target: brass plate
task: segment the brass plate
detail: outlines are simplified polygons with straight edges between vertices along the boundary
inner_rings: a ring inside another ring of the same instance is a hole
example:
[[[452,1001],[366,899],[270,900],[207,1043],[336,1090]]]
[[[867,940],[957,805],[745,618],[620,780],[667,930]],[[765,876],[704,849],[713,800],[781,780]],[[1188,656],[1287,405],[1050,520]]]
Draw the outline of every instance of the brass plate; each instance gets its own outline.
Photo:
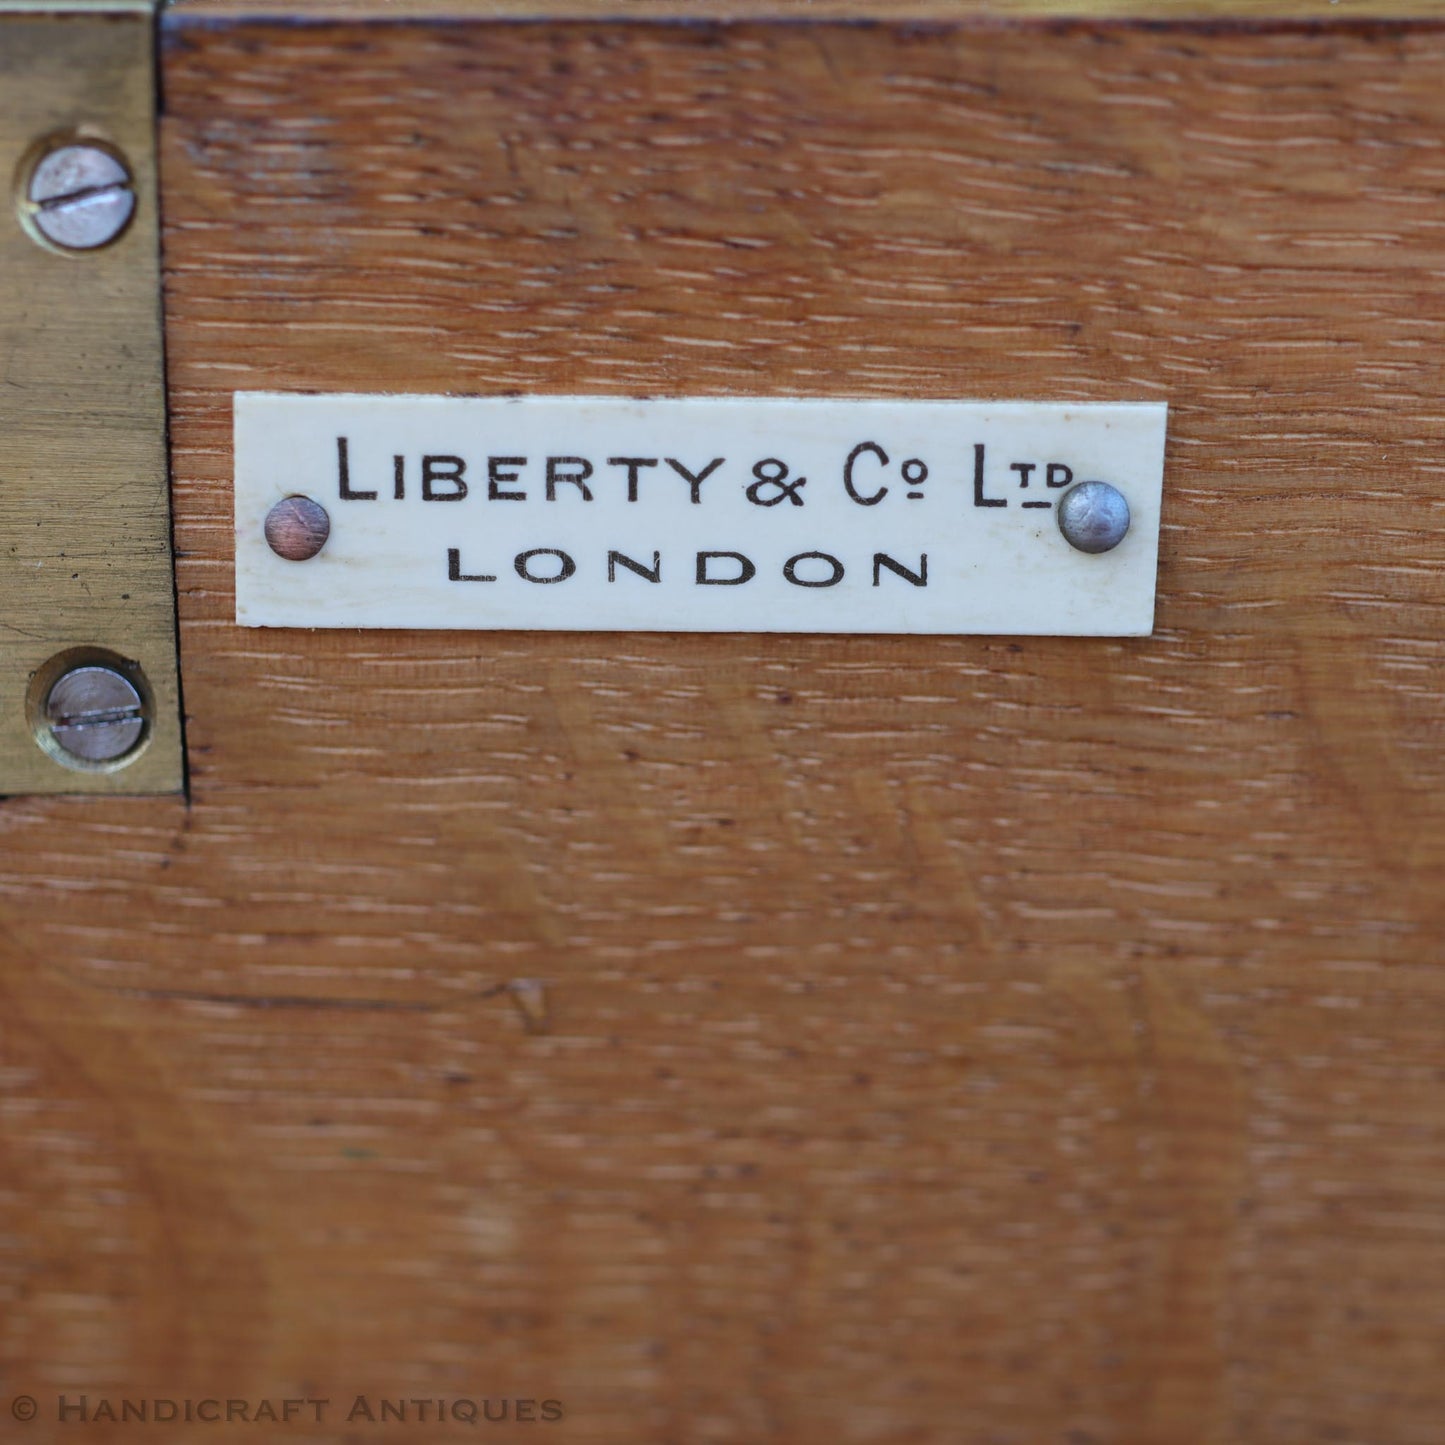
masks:
[[[125,4],[64,12],[0,5],[0,171],[9,186],[6,213],[0,220],[0,663],[0,793],[170,793],[184,788],[167,468],[155,147],[154,21],[150,13]],[[128,761],[91,771],[68,766],[39,746],[31,721],[50,660],[65,652],[115,654],[143,676],[150,717],[147,739]],[[128,229],[107,249],[67,254],[38,245],[22,224],[20,200],[37,148],[53,137],[91,137],[127,158],[138,202]]]

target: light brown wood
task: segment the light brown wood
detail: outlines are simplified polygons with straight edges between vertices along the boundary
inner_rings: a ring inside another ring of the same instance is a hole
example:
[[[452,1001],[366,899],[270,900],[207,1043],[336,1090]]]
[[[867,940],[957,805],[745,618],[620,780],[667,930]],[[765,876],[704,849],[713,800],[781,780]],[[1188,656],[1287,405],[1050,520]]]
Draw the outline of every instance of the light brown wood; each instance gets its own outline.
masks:
[[[1229,22],[1252,26],[1283,21],[1316,20],[1330,23],[1445,18],[1443,0],[289,0],[170,0],[187,19],[374,20],[444,19],[710,21],[752,20],[932,22],[1046,20]]]
[[[1442,1035],[1442,299],[1445,34],[1423,28],[1261,32],[1035,26],[939,34],[880,27],[215,26],[166,24],[163,170],[182,655],[193,803],[95,800],[4,805],[0,1329],[8,1391],[557,1397],[567,1422],[492,1436],[576,1441],[1140,1445],[1434,1445],[1445,1413]],[[230,392],[247,388],[1165,398],[1172,406],[1158,633],[1132,641],[242,632],[231,623]],[[337,1419],[282,1438],[421,1441],[416,1425],[347,1431]]]

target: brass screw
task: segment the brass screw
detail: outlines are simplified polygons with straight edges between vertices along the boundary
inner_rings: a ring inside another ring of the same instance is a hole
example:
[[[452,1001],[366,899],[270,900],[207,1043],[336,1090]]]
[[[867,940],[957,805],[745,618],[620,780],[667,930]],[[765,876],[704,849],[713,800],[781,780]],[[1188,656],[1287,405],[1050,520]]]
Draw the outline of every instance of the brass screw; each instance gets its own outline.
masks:
[[[146,728],[143,700],[137,688],[119,672],[105,665],[85,665],[71,669],[56,680],[47,694],[44,710],[51,737],[63,753],[86,762],[112,762],[132,751],[140,740]]]
[[[92,144],[79,143],[62,146],[46,153],[32,171],[27,190],[29,223],[48,241],[65,250],[88,251],[103,247],[118,239],[131,221],[137,203],[130,172],[124,161],[107,149]]]

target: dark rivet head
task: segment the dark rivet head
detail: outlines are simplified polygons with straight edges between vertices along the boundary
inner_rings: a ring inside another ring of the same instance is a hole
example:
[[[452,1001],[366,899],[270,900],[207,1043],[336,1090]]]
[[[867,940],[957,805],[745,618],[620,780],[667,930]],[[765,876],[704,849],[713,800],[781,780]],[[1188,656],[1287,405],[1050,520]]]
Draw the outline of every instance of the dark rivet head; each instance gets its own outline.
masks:
[[[122,235],[132,218],[137,204],[131,174],[124,161],[107,149],[95,145],[78,143],[58,147],[45,154],[33,169],[26,192],[30,222],[45,239],[66,250],[87,251],[106,246]]]
[[[67,755],[88,762],[111,762],[128,754],[140,740],[146,725],[142,698],[137,688],[119,672],[104,665],[87,665],[71,669],[54,682],[45,700],[45,718],[55,744]]]
[[[1085,481],[1071,488],[1061,499],[1057,513],[1058,525],[1064,537],[1075,549],[1092,554],[1107,552],[1122,542],[1130,527],[1130,512],[1126,499],[1116,488],[1103,481]]]
[[[326,509],[309,497],[294,495],[283,499],[273,506],[265,518],[264,531],[268,545],[278,556],[291,561],[304,561],[313,558],[322,550],[329,536],[330,520]]]

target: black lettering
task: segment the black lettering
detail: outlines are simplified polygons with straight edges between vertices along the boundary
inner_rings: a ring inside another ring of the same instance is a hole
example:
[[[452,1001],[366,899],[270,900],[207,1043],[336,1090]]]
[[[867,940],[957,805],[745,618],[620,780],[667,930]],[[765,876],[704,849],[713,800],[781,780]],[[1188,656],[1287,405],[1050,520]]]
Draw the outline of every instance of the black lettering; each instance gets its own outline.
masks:
[[[349,453],[349,443],[346,437],[337,437],[339,498],[343,500],[373,500],[377,498],[377,493],[373,491],[353,491],[350,486]]]
[[[548,548],[538,548],[520,554],[515,558],[514,567],[520,577],[530,582],[541,584],[551,584],[564,581],[572,576],[576,570],[576,562],[566,553],[558,549]],[[553,576],[535,576],[530,569],[531,559],[544,555],[558,558],[559,571]]]
[[[1020,478],[1019,486],[1023,489],[1028,489],[1030,475],[1036,468],[1037,464],[1030,462],[1016,462],[1010,464],[1010,469],[1018,473]]]
[[[461,565],[460,548],[448,548],[448,580],[455,582],[496,582],[496,576],[482,574],[466,575],[461,572]]]
[[[514,469],[526,465],[526,457],[488,457],[488,500],[526,500],[526,491],[502,490],[499,484],[510,484],[519,480],[519,472]]]
[[[405,495],[404,456],[400,455],[394,455],[394,488],[393,495],[395,500],[403,500]]]
[[[844,576],[844,567],[841,561],[835,557],[822,552],[815,551],[795,555],[786,562],[783,569],[784,578],[794,585],[811,588],[827,588],[838,584]],[[796,576],[796,567],[799,562],[815,559],[828,563],[831,570],[831,577],[819,580],[808,580]]]
[[[766,458],[755,464],[752,471],[757,480],[746,488],[747,499],[756,505],[767,507],[779,505],[786,500],[793,505],[804,506],[804,500],[798,493],[808,480],[802,476],[791,482],[787,480],[790,470],[787,464],[777,458]],[[767,496],[762,495],[764,486],[772,489]]]
[[[915,586],[920,587],[927,585],[927,554],[921,554],[919,571],[915,573],[884,553],[875,553],[873,557],[873,584],[874,588],[880,585],[881,570],[885,568]]]
[[[582,458],[574,457],[548,457],[546,467],[546,500],[555,501],[557,484],[568,483],[578,486],[584,501],[594,500],[585,482],[593,473],[592,463]],[[564,466],[574,467],[578,470],[568,473],[560,470]]]
[[[616,570],[619,565],[653,583],[660,583],[660,552],[654,550],[651,569],[615,550],[608,550],[608,582],[616,581]]]
[[[888,466],[889,459],[882,447],[872,442],[864,442],[855,447],[850,453],[845,463],[843,477],[845,488],[850,497],[857,503],[864,506],[876,505],[887,494],[888,488],[882,485],[872,496],[864,497],[856,491],[853,481],[853,469],[858,458],[865,452],[871,452],[876,455],[881,465]]]
[[[1048,463],[1046,470],[1046,485],[1051,488],[1063,488],[1071,484],[1073,480],[1073,471],[1068,465],[1059,463]],[[1061,480],[1055,480],[1055,473],[1061,474]]]
[[[719,467],[723,464],[724,458],[716,458],[696,475],[676,459],[666,458],[667,463],[680,476],[689,483],[691,491],[691,503],[700,504],[701,498],[700,493],[702,483]]]
[[[658,459],[630,458],[613,457],[608,460],[608,466],[626,466],[628,478],[627,501],[635,503],[638,499],[639,472],[642,467],[655,467]]]
[[[464,500],[468,493],[467,483],[463,480],[465,461],[459,457],[444,455],[422,457],[422,500],[444,502]],[[453,490],[437,494],[432,484],[437,481],[451,483]]]
[[[756,567],[745,555],[734,551],[701,551],[696,554],[696,585],[741,585],[751,580],[756,575]],[[717,577],[709,575],[708,562],[712,559],[734,559],[739,565],[739,575],[732,577]]]
[[[973,478],[974,506],[979,507],[1002,507],[1007,505],[1006,499],[986,498],[984,492],[984,479],[985,445],[980,443],[974,445],[974,469]]]

